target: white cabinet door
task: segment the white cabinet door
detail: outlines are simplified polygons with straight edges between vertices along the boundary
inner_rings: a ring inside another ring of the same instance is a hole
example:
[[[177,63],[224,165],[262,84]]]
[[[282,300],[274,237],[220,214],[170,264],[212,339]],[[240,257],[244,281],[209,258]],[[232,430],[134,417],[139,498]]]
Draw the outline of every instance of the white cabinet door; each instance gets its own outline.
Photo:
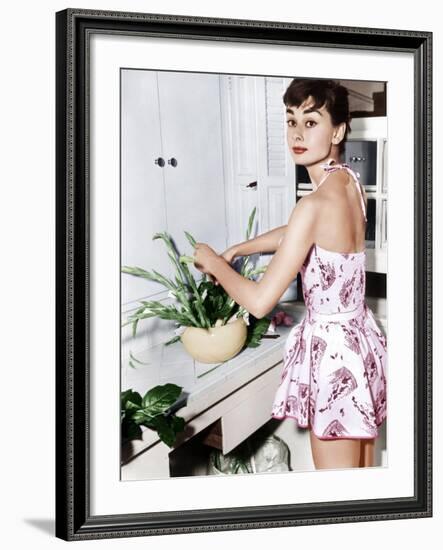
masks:
[[[257,124],[258,156],[258,187],[259,221],[260,233],[266,232],[276,227],[287,224],[290,215],[296,203],[296,193],[295,164],[291,157],[286,140],[285,109],[282,98],[285,90],[290,83],[290,79],[279,77],[266,77],[256,80]],[[291,300],[297,298],[296,278],[283,295],[281,300]],[[259,264],[264,265],[268,264],[271,258],[263,255]]]
[[[157,80],[157,72],[145,70],[122,70],[121,82],[121,266],[137,266],[149,270],[153,268],[163,274],[169,267],[169,262],[162,243],[157,240],[153,241],[152,237],[156,232],[165,230],[166,225],[166,215],[163,170],[155,161],[158,157],[163,157],[161,138]],[[130,308],[132,302],[164,291],[163,287],[157,283],[122,273],[121,278],[121,299],[123,311]]]
[[[197,241],[206,242],[220,254],[227,246],[226,212],[221,131],[220,84],[218,75],[148,71],[144,70],[123,70],[122,75],[122,265],[138,266],[150,271],[155,270],[168,277],[174,277],[175,270],[168,257],[166,247],[162,240],[151,240],[156,232],[165,231],[171,235],[180,253],[192,254],[192,249],[184,233],[186,229]],[[122,308],[136,305],[135,301],[144,298],[159,299],[166,294],[163,285],[122,273]],[[200,280],[202,273],[191,267],[195,277]],[[163,167],[154,162],[161,157],[165,163]]]
[[[151,272],[156,271],[174,280],[175,268],[168,256],[168,251],[162,239],[151,240],[156,232],[166,232],[171,236],[180,253],[192,255],[193,250],[183,231],[191,233],[197,241],[207,243],[220,253],[227,247],[227,232],[221,128],[220,84],[218,75],[210,75],[138,70],[122,70],[121,125],[122,136],[121,151],[121,195],[122,223],[121,266],[137,266]],[[167,289],[158,283],[122,273],[122,322],[139,306],[141,299],[170,302]],[[130,324],[122,332],[122,358],[127,357],[128,350],[138,350],[168,340],[172,335],[173,323],[155,318],[143,320],[138,326],[136,340],[132,338]],[[199,270],[189,267],[198,281],[204,276]]]
[[[223,136],[224,160],[227,192],[227,212],[229,245],[245,241],[249,217],[257,205],[257,138],[256,119],[255,78],[261,78],[241,75],[221,75]],[[256,237],[259,231],[258,224],[258,216],[256,215],[251,237]],[[258,259],[254,256],[253,260]]]
[[[285,108],[282,98],[290,79],[271,77],[228,75],[222,77],[222,98],[224,133],[224,149],[225,169],[228,193],[229,245],[245,240],[245,233],[249,216],[254,207],[258,208],[252,238],[287,223],[296,201],[295,176],[295,167],[286,143],[285,116]],[[287,300],[296,298],[296,279],[281,298]],[[267,265],[271,259],[271,255],[265,254],[252,259],[258,261],[258,265]]]
[[[256,84],[258,128],[258,139],[259,207],[261,214],[261,232],[265,232],[281,225],[286,224],[295,205],[296,198],[295,179],[295,165],[290,155],[286,141],[285,122],[285,108],[282,97],[288,83],[287,79],[275,77],[267,77],[262,79],[256,79]]]
[[[180,252],[192,255],[193,251],[184,233],[185,229],[199,242],[206,242],[219,253],[223,252],[227,246],[226,211],[223,164],[220,95],[220,80],[218,75],[208,74],[158,72],[158,79],[162,140],[166,163],[164,170],[167,218],[166,225]],[[197,279],[201,279],[202,273],[192,267],[191,271]]]

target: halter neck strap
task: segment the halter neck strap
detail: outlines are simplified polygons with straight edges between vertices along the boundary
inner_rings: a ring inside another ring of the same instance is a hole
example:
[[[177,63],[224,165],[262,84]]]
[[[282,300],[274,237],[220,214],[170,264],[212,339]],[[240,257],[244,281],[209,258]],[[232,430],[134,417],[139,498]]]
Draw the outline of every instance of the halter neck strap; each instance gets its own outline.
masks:
[[[318,184],[317,189],[321,186],[326,179],[330,173],[334,172],[340,169],[344,169],[351,175],[359,193],[360,201],[365,221],[367,221],[365,204],[362,192],[359,181],[360,174],[358,172],[354,172],[347,163],[336,163],[334,159],[330,159],[325,163],[321,164],[321,166],[326,172],[326,173]]]

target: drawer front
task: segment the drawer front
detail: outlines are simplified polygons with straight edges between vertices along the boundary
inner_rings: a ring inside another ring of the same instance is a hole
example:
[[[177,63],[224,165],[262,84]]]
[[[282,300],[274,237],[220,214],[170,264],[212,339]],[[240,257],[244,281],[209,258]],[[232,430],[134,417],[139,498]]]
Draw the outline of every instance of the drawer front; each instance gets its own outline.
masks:
[[[271,411],[272,403],[280,381],[280,377],[283,366],[280,362],[278,365],[267,371],[262,375],[240,390],[241,394],[236,405],[221,417],[222,427],[223,455],[229,452],[253,433],[271,419]]]

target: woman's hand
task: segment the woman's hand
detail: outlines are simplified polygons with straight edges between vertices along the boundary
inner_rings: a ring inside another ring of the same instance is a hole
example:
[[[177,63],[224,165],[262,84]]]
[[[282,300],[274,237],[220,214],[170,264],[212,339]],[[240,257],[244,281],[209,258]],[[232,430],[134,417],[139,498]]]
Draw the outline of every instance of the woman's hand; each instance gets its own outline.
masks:
[[[203,273],[211,275],[211,267],[213,264],[214,259],[219,257],[217,253],[208,245],[204,243],[196,243],[194,250],[194,264],[197,269]]]
[[[209,275],[209,279],[217,286],[219,283],[211,273],[211,266],[214,258],[222,257],[230,265],[237,255],[237,250],[234,246],[229,248],[219,256],[210,246],[204,243],[196,243],[194,251],[194,265],[200,271]]]

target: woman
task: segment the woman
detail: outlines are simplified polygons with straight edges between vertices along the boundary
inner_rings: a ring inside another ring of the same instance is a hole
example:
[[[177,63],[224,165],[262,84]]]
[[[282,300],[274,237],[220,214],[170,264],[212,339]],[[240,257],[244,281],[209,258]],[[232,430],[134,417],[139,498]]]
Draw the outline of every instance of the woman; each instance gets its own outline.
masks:
[[[300,271],[307,313],[303,320],[290,331],[285,345],[283,370],[270,415],[276,418],[293,417],[301,428],[309,428],[312,452],[315,468],[361,467],[373,466],[374,443],[379,427],[386,416],[386,341],[365,301],[365,248],[366,198],[357,176],[346,164],[340,164],[340,158],[349,129],[348,91],[332,80],[294,79],[282,97],[286,106],[287,142],[295,163],[306,167],[312,184],[313,192],[297,201],[287,224],[247,242],[232,246],[220,257],[206,244],[198,243],[195,250],[195,267],[215,278],[232,298],[257,318],[263,317],[274,308],[285,291]],[[242,277],[229,265],[234,257],[259,252],[274,252],[274,256],[261,280],[257,282]]]

